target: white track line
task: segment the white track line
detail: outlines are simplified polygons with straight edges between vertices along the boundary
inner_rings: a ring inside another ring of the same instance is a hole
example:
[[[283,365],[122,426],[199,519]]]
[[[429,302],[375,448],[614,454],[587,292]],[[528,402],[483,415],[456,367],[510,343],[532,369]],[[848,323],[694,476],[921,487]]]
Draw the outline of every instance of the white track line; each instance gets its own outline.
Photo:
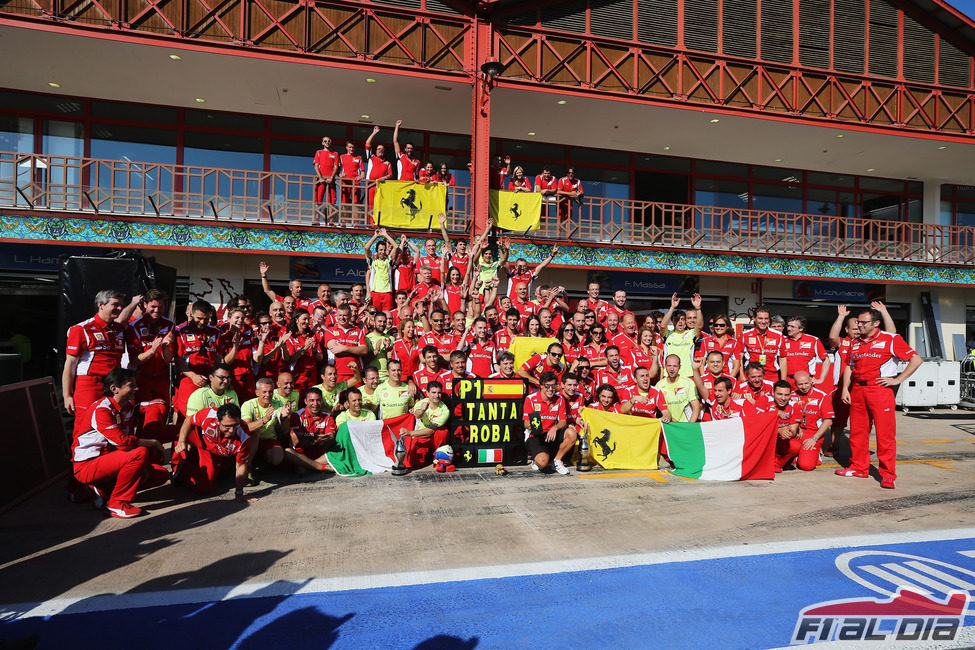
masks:
[[[269,583],[247,583],[230,587],[220,587],[140,593],[111,594],[86,597],[57,598],[41,602],[0,605],[0,620],[56,615],[70,609],[71,613],[86,613],[99,611],[213,602],[250,597],[272,597],[450,582],[611,569],[637,566],[832,549],[837,548],[955,540],[975,537],[975,527],[944,530],[866,535],[740,545],[698,549],[687,549],[639,554],[596,557],[477,567],[312,579],[305,581],[280,581]]]

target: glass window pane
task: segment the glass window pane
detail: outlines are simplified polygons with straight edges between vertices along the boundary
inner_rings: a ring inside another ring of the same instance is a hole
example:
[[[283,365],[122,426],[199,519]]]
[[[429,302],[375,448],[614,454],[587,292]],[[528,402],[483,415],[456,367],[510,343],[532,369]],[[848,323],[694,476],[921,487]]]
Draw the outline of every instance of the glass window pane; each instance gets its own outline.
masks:
[[[748,169],[747,165],[732,163],[702,160],[696,161],[696,173],[728,176],[747,177],[748,173]]]
[[[519,164],[514,159],[517,156],[525,156],[555,162],[564,160],[566,156],[564,146],[552,144],[524,141],[504,140],[499,148],[492,147],[492,151],[496,151],[500,153],[510,154],[513,158],[513,164]]]
[[[923,182],[907,182],[907,192],[910,194],[919,195],[923,195]]]
[[[628,166],[630,161],[630,155],[626,152],[595,149],[577,147],[573,147],[570,152],[570,159],[574,161],[587,162],[621,166]]]
[[[975,200],[975,186],[955,186],[956,197],[960,199],[971,199]]]
[[[662,170],[689,171],[691,167],[691,160],[689,159],[667,156],[648,155],[643,154],[636,156],[636,163],[637,167]]]
[[[953,205],[951,201],[945,200],[940,201],[939,222],[940,225],[951,225],[953,220]]]
[[[186,132],[184,138],[185,151],[184,156],[184,164],[191,165],[259,170],[263,168],[263,139],[252,137],[213,133]]]
[[[184,116],[185,124],[191,126],[199,126],[233,130],[263,132],[265,118],[261,116],[245,115],[225,112],[193,110],[186,110]]]
[[[959,205],[956,216],[956,225],[963,226],[975,226],[975,205],[970,204],[968,205]]]
[[[780,181],[792,183],[801,183],[804,174],[803,170],[771,167],[754,166],[752,169],[752,174],[754,178],[760,179]]]
[[[862,216],[865,218],[889,220],[901,220],[901,199],[898,195],[875,194],[864,193],[862,196]]]
[[[807,183],[814,185],[822,185],[838,187],[847,187],[852,188],[855,184],[855,176],[838,174],[815,172],[807,172]]]
[[[839,216],[838,213],[839,208],[837,198],[837,193],[835,190],[810,188],[807,191],[807,203],[806,212],[812,214],[818,214],[826,216]]]
[[[175,130],[161,129],[149,129],[142,127],[133,127],[117,125],[92,124],[91,157],[102,159],[133,161],[167,164],[175,164],[177,135]]]
[[[82,196],[81,191],[80,159],[83,154],[84,138],[84,128],[81,123],[48,120],[44,125],[43,150],[48,162],[47,178],[49,192],[49,203],[51,207],[68,209],[81,207]]]
[[[99,101],[92,101],[92,115],[98,117],[167,124],[176,124],[178,118],[176,109],[159,106],[125,103],[121,102]]]
[[[719,180],[713,179],[697,179],[695,187],[695,204],[698,205],[744,209],[748,207],[748,185],[746,181]]]
[[[797,185],[777,185],[754,183],[753,192],[752,208],[758,210],[765,210],[796,213],[803,212],[802,187]]]
[[[901,180],[873,178],[869,177],[860,177],[859,182],[860,189],[903,193],[905,190],[905,182]]]
[[[66,114],[80,114],[83,110],[82,101],[74,98],[54,95],[45,95],[3,90],[0,93],[0,105],[8,107],[16,107],[20,111],[31,111]]]
[[[334,139],[345,138],[347,134],[346,126],[342,124],[304,120],[277,118],[271,118],[271,129],[273,134],[285,134],[310,136],[320,138],[328,135]]]
[[[33,126],[34,122],[32,118],[3,115],[0,118],[0,151],[4,151],[20,153],[33,153]]]
[[[912,223],[922,223],[923,219],[922,202],[920,199],[909,199],[907,202],[907,209],[908,221]]]
[[[470,151],[472,142],[471,136],[446,134],[431,133],[429,137],[431,148]]]

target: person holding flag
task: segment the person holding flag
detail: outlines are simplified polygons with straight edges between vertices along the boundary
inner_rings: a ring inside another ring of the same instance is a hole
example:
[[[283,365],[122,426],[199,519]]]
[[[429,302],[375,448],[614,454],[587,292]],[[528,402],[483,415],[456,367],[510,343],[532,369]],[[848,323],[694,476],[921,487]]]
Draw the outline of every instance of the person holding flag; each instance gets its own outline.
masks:
[[[524,399],[525,446],[531,460],[532,471],[541,472],[550,466],[561,475],[568,475],[569,471],[565,466],[562,459],[573,447],[576,441],[576,433],[567,430],[567,416],[565,402],[557,393],[559,381],[554,372],[546,372],[540,377],[540,390]]]

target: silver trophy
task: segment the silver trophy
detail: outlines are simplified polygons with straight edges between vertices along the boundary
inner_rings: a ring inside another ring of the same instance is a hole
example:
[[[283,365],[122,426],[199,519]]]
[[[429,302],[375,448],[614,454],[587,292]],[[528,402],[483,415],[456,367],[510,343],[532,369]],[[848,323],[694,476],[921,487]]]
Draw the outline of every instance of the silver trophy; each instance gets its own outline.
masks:
[[[590,449],[586,434],[582,434],[580,441],[579,453],[579,457],[576,468],[580,472],[588,472],[591,468],[589,459]]]
[[[407,469],[405,466],[404,461],[407,453],[403,437],[405,436],[402,435],[397,437],[394,449],[395,464],[393,466],[391,472],[393,476],[402,476],[407,474]]]

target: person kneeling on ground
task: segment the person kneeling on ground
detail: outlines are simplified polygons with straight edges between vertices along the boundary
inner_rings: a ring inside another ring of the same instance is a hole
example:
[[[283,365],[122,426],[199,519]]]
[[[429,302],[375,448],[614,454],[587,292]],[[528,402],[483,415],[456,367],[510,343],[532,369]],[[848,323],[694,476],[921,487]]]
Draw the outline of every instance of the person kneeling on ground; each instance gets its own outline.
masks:
[[[307,390],[304,397],[305,407],[292,415],[292,425],[290,433],[292,447],[286,450],[289,459],[317,471],[328,471],[327,453],[335,444],[336,423],[329,412],[323,410],[324,400],[320,390],[314,387]]]
[[[574,430],[567,432],[567,418],[565,402],[561,396],[557,394],[559,380],[555,372],[545,371],[539,378],[540,390],[527,397],[524,404],[524,416],[526,451],[532,460],[531,467],[533,471],[541,471],[549,467],[550,460],[553,469],[561,475],[568,475],[569,471],[565,466],[562,460],[566,453],[573,448],[577,437]]]
[[[411,411],[416,419],[413,432],[404,429],[400,431],[407,453],[404,465],[411,469],[416,469],[430,464],[433,460],[434,451],[447,443],[448,433],[446,426],[449,415],[449,408],[442,400],[443,386],[438,380],[429,381],[426,390],[427,397],[420,400]]]
[[[152,453],[162,460],[162,445],[156,439],[141,439],[134,435],[135,394],[138,390],[135,371],[115,367],[103,378],[103,399],[93,404],[84,414],[89,418],[89,424],[76,426],[72,450],[74,476],[82,484],[90,486],[95,495],[96,507],[104,500],[102,485],[115,481],[106,505],[111,517],[130,518],[143,514],[143,510],[130,504],[139,488],[145,489],[164,484],[168,479],[168,472],[162,467],[152,463]]]
[[[250,434],[255,436],[259,439],[252,444],[249,466],[252,470],[257,453],[263,453],[263,460],[273,466],[278,466],[283,462],[285,455],[280,439],[290,431],[291,403],[274,394],[274,383],[268,377],[257,380],[256,387],[257,397],[247,401],[241,407],[242,419]]]
[[[212,490],[217,477],[226,465],[226,458],[236,458],[234,500],[243,503],[257,502],[257,497],[244,498],[243,488],[246,482],[253,438],[242,425],[241,410],[236,404],[228,403],[216,408],[203,409],[184,421],[174,451],[172,460],[174,480],[186,484],[199,494],[206,494]]]

